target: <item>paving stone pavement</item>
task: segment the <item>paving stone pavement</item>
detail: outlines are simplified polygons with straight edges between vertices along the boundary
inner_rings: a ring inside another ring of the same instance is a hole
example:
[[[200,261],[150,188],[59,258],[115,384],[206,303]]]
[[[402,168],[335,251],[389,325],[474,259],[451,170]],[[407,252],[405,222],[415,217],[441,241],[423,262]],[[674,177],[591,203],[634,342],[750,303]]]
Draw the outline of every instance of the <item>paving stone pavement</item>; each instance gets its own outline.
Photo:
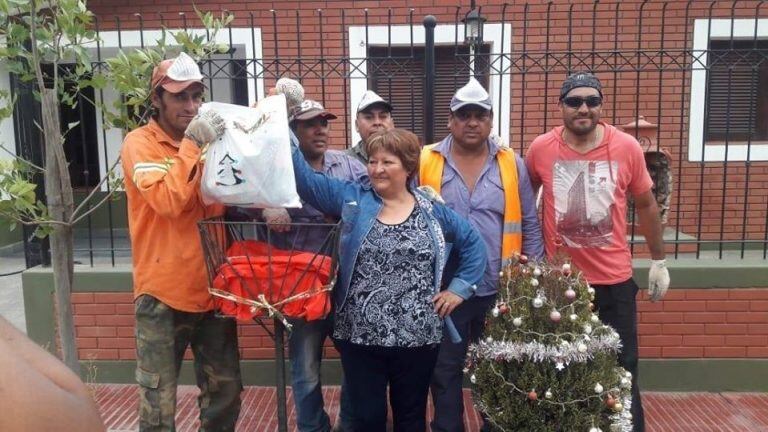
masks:
[[[768,394],[750,393],[677,393],[643,392],[643,402],[646,412],[646,432],[755,432],[768,430]],[[137,388],[133,385],[94,385],[95,396],[109,432],[138,431],[137,404]],[[268,432],[277,431],[277,421],[275,391],[274,387],[262,387],[248,386],[242,394],[242,409],[237,428],[237,432]],[[177,414],[177,432],[193,432],[198,430],[197,388],[193,386],[181,386],[178,391]],[[326,409],[333,422],[338,419],[339,386],[325,386],[323,390]],[[467,432],[479,432],[480,420],[476,412],[472,409],[465,411],[464,421]],[[289,388],[288,397],[289,432],[296,432],[293,409]],[[465,390],[465,407],[471,407],[470,390]],[[428,418],[431,413],[431,403],[428,409]]]

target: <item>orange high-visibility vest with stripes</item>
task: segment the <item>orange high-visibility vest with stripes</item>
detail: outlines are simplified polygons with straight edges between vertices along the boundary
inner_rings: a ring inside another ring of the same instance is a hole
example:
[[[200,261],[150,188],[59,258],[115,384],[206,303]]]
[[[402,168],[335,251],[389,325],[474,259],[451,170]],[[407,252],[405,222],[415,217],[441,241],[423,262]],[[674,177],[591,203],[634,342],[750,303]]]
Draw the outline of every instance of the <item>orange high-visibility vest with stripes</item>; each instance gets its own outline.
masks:
[[[504,192],[505,205],[501,256],[503,265],[516,254],[520,254],[522,249],[522,216],[521,205],[519,196],[517,166],[513,151],[501,146],[496,154],[496,158],[499,168],[502,185]],[[442,154],[433,148],[438,144],[426,145],[422,150],[419,169],[419,184],[432,187],[439,195],[441,192],[441,185],[445,160]]]

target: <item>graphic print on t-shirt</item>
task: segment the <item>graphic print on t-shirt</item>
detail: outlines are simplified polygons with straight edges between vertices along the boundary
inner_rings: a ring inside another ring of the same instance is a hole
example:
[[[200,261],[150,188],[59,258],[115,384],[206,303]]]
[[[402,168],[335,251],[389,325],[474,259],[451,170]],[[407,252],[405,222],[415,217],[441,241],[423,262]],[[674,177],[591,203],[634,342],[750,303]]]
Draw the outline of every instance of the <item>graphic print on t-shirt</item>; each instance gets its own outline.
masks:
[[[615,182],[613,174],[618,172],[616,160],[610,162],[585,160],[565,161],[555,161],[553,169],[553,192],[555,199],[555,221],[557,233],[566,246],[575,248],[594,247],[602,247],[611,245],[613,227],[612,212],[615,205],[614,198]]]

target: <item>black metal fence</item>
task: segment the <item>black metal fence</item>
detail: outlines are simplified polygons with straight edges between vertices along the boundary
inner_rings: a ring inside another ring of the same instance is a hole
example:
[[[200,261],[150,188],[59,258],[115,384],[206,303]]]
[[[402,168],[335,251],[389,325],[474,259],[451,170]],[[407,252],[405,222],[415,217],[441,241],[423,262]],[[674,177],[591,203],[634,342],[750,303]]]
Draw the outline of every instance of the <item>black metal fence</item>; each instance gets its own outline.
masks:
[[[356,142],[355,109],[364,89],[373,89],[393,103],[395,124],[415,131],[427,144],[445,137],[449,97],[473,75],[489,88],[494,100],[494,132],[521,154],[536,136],[560,124],[557,95],[562,79],[575,70],[591,70],[602,79],[605,90],[604,120],[619,127],[645,119],[651,126],[626,127],[643,144],[667,222],[665,236],[669,251],[674,257],[764,259],[768,256],[768,56],[768,15],[762,1],[523,3],[491,5],[471,11],[465,6],[442,8],[432,17],[427,9],[408,9],[405,0],[402,7],[383,10],[276,10],[241,14],[221,36],[232,49],[201,64],[208,80],[209,100],[243,104],[255,102],[282,75],[301,80],[309,96],[340,116],[331,131],[331,147],[344,148]],[[68,133],[66,145],[74,181],[79,188],[92,187],[117,156],[122,134],[102,128],[98,112],[84,102],[76,112],[62,112],[63,118],[80,120],[79,130]],[[111,202],[82,225],[76,245],[81,262],[115,264],[129,258],[124,202]],[[94,68],[106,67],[103,60],[118,51],[152,44],[158,32],[145,15],[109,19],[102,14],[96,25],[102,40],[94,51]],[[33,156],[39,153],[39,139],[27,133],[35,101],[23,98],[15,117],[18,153]],[[185,16],[160,16],[151,20],[171,27],[196,28]],[[629,230],[634,253],[644,253],[644,240],[633,226]],[[120,96],[106,90],[90,95],[100,101]]]

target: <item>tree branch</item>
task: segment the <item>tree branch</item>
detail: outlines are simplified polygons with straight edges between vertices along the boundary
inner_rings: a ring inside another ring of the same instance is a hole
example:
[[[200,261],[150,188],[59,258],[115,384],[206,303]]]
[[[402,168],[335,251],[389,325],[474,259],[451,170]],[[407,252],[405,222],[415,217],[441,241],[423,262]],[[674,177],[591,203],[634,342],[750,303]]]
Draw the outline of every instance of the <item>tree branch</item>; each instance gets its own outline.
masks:
[[[55,220],[37,219],[25,219],[15,214],[2,211],[0,214],[4,217],[15,221],[20,224],[29,226],[32,225],[53,225],[70,226],[71,224],[67,222]]]
[[[78,213],[99,190],[102,184],[109,179],[109,175],[121,161],[121,157],[118,156],[116,160],[112,165],[107,171],[107,175],[104,176],[100,181],[91,191],[86,197],[74,210],[69,221],[73,221],[76,217],[78,221],[81,217],[77,215]],[[110,195],[111,193],[114,191],[110,191]],[[76,222],[70,222],[74,224]]]
[[[76,218],[69,223],[73,226],[83,219],[100,208],[102,204],[113,197],[117,191],[116,189],[112,189],[100,200],[92,207],[91,207],[81,215]]]
[[[38,170],[44,173],[45,169],[17,155],[13,152],[12,152],[7,148],[3,145],[0,144],[0,149],[4,150],[7,154],[13,157],[21,162]]]

